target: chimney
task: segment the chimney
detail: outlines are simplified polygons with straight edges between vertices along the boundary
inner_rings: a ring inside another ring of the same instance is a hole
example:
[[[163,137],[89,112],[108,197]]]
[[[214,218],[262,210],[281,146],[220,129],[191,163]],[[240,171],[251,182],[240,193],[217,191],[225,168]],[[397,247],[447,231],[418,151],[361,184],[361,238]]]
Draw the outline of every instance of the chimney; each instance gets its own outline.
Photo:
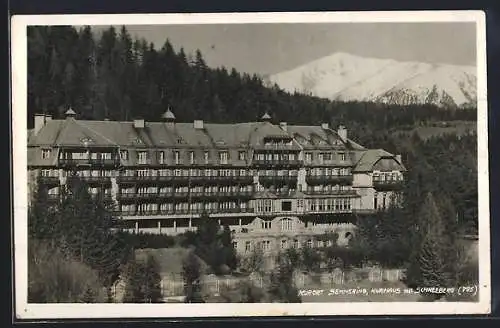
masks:
[[[329,129],[329,124],[327,123],[322,123],[321,125],[322,129],[326,130]]]
[[[46,116],[43,114],[35,114],[34,119],[34,127],[33,131],[34,135],[37,135],[38,133],[46,123]]]
[[[204,125],[203,120],[194,120],[194,128],[197,129],[203,129],[204,127]]]
[[[399,154],[395,156],[396,161],[401,164],[402,162],[402,158],[400,154]]]
[[[134,122],[134,128],[139,129],[143,129],[145,127],[145,123],[144,119],[135,119]]]
[[[341,124],[338,128],[337,132],[339,136],[342,140],[344,142],[348,141],[347,140],[347,129],[342,125]]]
[[[280,122],[279,124],[281,129],[286,132],[287,132],[287,123],[285,122]]]
[[[52,120],[52,116],[50,115],[45,115],[45,123],[47,123]]]

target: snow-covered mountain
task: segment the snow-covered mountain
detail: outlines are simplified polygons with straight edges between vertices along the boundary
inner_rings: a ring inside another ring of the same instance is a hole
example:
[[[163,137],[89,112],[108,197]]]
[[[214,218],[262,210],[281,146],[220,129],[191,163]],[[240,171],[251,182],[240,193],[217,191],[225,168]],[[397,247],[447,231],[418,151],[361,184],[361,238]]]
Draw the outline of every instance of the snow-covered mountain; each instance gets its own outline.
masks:
[[[299,92],[330,99],[348,101],[353,100],[382,102],[401,105],[429,103],[438,105],[459,106],[465,106],[469,104],[475,104],[477,95],[476,82],[476,66],[460,66],[444,64],[433,64],[417,62],[400,62],[389,59],[383,59],[367,58],[344,53],[335,53],[290,70],[267,77],[272,84],[276,83],[281,88],[290,92]]]

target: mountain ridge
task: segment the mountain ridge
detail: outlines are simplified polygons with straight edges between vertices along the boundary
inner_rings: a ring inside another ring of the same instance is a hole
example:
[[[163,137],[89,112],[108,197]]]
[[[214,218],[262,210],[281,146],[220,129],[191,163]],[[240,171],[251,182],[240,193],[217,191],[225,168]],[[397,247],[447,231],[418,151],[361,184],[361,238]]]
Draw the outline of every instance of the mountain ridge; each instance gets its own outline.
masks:
[[[286,71],[268,76],[266,80],[289,92],[299,92],[333,100],[348,101],[371,101],[402,105],[417,104],[431,104],[448,107],[460,107],[474,105],[477,98],[477,86],[476,67],[469,65],[456,65],[436,63],[428,63],[412,61],[397,61],[393,59],[386,59],[363,57],[342,52],[337,52]]]

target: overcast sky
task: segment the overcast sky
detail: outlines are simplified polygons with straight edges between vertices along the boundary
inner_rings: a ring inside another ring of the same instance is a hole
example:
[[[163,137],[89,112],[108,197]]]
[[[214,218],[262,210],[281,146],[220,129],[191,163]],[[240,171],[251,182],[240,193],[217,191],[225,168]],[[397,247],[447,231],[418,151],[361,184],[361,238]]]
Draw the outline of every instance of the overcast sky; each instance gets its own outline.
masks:
[[[187,54],[200,48],[208,65],[213,67],[224,66],[228,68],[234,67],[239,71],[264,75],[281,72],[336,52],[345,52],[362,56],[393,59],[404,61],[418,61],[434,63],[445,63],[463,65],[476,65],[476,32],[474,23],[332,23],[326,24],[290,23],[288,24],[229,24],[207,25],[131,25],[126,27],[133,36],[143,37],[160,48],[168,37],[177,52],[183,46]]]

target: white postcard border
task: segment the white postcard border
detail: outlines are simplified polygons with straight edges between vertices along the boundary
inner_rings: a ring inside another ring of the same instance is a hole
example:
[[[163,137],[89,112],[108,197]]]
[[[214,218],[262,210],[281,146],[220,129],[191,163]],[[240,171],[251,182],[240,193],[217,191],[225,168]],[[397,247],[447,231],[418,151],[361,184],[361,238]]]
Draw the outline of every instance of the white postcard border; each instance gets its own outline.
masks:
[[[479,11],[402,11],[398,12],[327,12],[281,13],[155,14],[93,15],[31,15],[13,16],[11,24],[12,104],[13,176],[14,230],[15,283],[14,287],[16,316],[20,319],[119,318],[218,317],[292,316],[329,315],[393,315],[438,314],[486,314],[490,312],[491,288],[490,255],[490,237],[487,104],[486,41],[485,12]],[[27,26],[34,25],[150,25],[173,24],[238,24],[261,23],[342,23],[381,22],[476,22],[477,58],[478,118],[477,122],[478,140],[478,161],[479,265],[480,269],[479,302],[436,302],[432,303],[412,302],[371,303],[366,302],[346,303],[305,303],[297,304],[275,303],[239,304],[235,303],[221,304],[28,304],[27,299],[27,145]]]

